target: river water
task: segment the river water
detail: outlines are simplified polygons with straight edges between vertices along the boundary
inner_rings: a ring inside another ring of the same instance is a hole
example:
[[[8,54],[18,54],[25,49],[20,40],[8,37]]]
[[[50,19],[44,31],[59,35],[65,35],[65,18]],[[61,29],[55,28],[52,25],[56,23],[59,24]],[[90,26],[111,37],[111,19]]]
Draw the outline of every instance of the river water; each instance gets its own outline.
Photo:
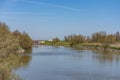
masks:
[[[23,62],[27,64],[23,66],[21,66],[15,70],[15,73],[19,75],[21,77],[26,80],[120,80],[120,58],[119,54],[99,52],[91,50],[82,50],[70,48],[60,47],[47,46],[43,46],[39,45],[41,46],[34,47],[32,53],[23,55]]]

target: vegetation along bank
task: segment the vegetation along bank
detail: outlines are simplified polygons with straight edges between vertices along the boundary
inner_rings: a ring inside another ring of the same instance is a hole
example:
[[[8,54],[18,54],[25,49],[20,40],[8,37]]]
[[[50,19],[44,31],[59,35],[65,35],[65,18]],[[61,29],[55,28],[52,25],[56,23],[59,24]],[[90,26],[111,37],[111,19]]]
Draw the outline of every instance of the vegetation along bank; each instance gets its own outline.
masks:
[[[15,54],[21,53],[26,51],[27,50],[32,49],[32,40],[29,35],[25,32],[22,33],[17,30],[13,32],[11,32],[8,26],[4,23],[0,23],[0,57],[5,57]]]
[[[104,50],[118,52],[120,53],[120,33],[118,32],[117,32],[113,34],[107,34],[106,32],[102,31],[101,32],[97,32],[92,34],[93,35],[88,36],[80,35],[82,34],[77,35],[73,34],[74,35],[69,35],[64,37],[64,40],[61,40],[57,37],[53,39],[51,40],[53,41],[45,41],[44,45],[50,45],[63,46],[78,47],[78,48],[85,47],[93,47],[100,50]]]

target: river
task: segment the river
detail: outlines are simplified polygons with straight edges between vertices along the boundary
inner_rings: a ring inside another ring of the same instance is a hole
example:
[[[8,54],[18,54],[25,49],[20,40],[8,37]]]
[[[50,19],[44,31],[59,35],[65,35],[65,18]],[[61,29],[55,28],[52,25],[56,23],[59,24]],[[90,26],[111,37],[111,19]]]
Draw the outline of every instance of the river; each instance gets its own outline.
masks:
[[[71,48],[60,47],[48,46],[44,46],[40,45],[38,46],[33,48],[33,49],[32,53],[23,55],[23,61],[21,61],[27,64],[19,67],[20,68],[15,69],[15,73],[21,77],[26,80],[120,80],[120,58],[119,54],[99,52],[91,50],[82,50]]]

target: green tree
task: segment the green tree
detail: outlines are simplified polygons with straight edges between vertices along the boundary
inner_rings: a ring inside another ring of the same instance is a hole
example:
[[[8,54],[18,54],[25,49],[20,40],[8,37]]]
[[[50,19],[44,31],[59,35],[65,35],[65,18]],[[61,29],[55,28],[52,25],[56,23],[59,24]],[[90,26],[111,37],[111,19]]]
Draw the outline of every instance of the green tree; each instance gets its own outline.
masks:
[[[13,34],[19,41],[20,46],[24,49],[27,50],[31,49],[32,47],[32,40],[30,36],[25,32],[22,33],[17,30],[13,32]]]
[[[92,41],[95,42],[100,42],[100,43],[105,41],[107,34],[106,36],[106,32],[100,31],[102,32],[99,32],[92,34]]]
[[[118,32],[116,32],[115,35],[116,41],[119,42],[120,42],[120,33]]]
[[[12,31],[11,33],[8,27],[8,26],[3,23],[0,23],[0,56],[3,57],[4,55],[4,57],[9,55],[14,54],[20,49],[21,49],[21,48],[19,44],[18,39],[17,39],[12,35]]]
[[[55,38],[53,38],[53,43],[59,42],[61,40],[57,37]]]
[[[25,32],[23,32],[22,37],[20,41],[20,44],[23,49],[28,50],[32,48],[32,40],[29,35]]]

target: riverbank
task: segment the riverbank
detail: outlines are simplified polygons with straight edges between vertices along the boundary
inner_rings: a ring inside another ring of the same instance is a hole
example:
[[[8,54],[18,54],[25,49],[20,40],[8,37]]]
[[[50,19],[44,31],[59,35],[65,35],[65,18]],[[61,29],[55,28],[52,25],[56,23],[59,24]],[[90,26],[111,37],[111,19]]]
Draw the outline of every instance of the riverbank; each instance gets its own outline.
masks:
[[[26,33],[24,32],[22,33],[17,30],[13,32],[11,31],[10,30],[8,26],[4,23],[0,23],[0,80],[21,80],[16,74],[15,76],[13,72],[12,74],[12,70],[16,68],[13,66],[16,66],[14,65],[19,66],[19,62],[21,58],[20,54],[21,54],[29,50],[32,50],[32,40],[30,36]]]
[[[20,56],[18,55],[10,55],[9,57],[1,58],[0,59],[0,80],[22,80],[19,76],[13,73],[12,70],[15,69],[15,66],[19,66],[21,64],[18,64],[20,60]]]
[[[95,51],[95,49],[99,51],[104,51],[111,52],[120,53],[120,44],[119,43],[108,45],[110,46],[104,46],[104,44],[98,43],[82,43],[76,44],[71,46],[70,42],[59,41],[59,42],[54,43],[51,41],[47,41],[43,44],[46,45],[59,46],[72,47],[73,47],[81,49],[94,49]]]

